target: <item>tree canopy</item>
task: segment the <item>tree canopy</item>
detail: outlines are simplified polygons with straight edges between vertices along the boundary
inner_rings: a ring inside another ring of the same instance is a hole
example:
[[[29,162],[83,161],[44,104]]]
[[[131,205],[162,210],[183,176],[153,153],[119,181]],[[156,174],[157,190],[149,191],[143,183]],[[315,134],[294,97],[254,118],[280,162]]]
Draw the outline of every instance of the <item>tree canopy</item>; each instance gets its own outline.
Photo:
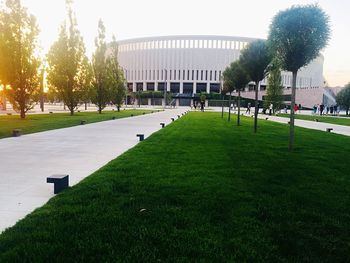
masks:
[[[242,67],[250,78],[250,80],[256,82],[257,86],[259,84],[257,82],[262,81],[265,77],[267,72],[267,68],[270,63],[272,58],[271,53],[265,40],[257,40],[248,44],[246,48],[242,50],[240,57],[240,63]]]
[[[327,45],[330,35],[329,16],[316,4],[310,4],[312,5],[299,6],[297,5],[285,10],[279,12],[274,18],[270,26],[270,30],[268,39],[271,49],[281,62],[281,67],[285,70],[293,72],[297,72],[300,68],[305,66],[318,56],[320,51]]]
[[[77,21],[68,0],[68,4],[67,8],[68,12],[68,26],[66,21],[61,27],[58,40],[51,47],[47,56],[49,66],[48,71],[48,81],[50,88],[55,89],[60,99],[62,100],[69,109],[72,116],[75,110],[82,102],[83,95],[85,91],[85,86],[88,82],[86,78],[89,78],[90,66],[87,58],[85,54],[85,46],[83,40],[77,27]]]
[[[350,83],[349,83],[337,94],[336,98],[336,102],[337,100],[338,105],[344,108],[346,112],[346,116],[347,115],[349,114],[350,104]]]
[[[27,12],[27,9],[23,7],[20,0],[7,0],[4,7],[0,12],[0,78],[5,87],[7,86],[6,95],[16,111],[19,111],[21,118],[25,118],[25,113],[32,108],[38,99],[40,91],[40,73],[39,75],[40,60],[37,54],[38,45],[37,40],[39,31],[35,17]]]

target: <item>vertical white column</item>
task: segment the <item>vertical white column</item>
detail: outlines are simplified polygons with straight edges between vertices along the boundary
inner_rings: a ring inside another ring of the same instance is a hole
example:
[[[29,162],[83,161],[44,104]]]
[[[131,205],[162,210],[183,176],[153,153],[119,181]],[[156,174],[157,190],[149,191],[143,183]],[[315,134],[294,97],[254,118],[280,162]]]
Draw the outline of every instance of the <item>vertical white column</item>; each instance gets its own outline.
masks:
[[[133,84],[132,88],[133,92],[134,92],[138,91],[136,89],[136,82],[133,82]]]
[[[180,83],[180,87],[179,90],[180,94],[183,94],[183,82],[181,79]]]
[[[197,89],[197,83],[195,82],[193,82],[193,94],[195,94]]]
[[[143,91],[146,91],[147,89],[147,83],[145,82],[143,82]]]
[[[210,93],[210,82],[207,82],[206,89],[206,93]],[[209,78],[209,77],[208,75],[208,80]],[[209,70],[208,73],[209,74]]]
[[[154,86],[154,90],[157,91],[158,91],[158,83],[159,82],[155,81]]]

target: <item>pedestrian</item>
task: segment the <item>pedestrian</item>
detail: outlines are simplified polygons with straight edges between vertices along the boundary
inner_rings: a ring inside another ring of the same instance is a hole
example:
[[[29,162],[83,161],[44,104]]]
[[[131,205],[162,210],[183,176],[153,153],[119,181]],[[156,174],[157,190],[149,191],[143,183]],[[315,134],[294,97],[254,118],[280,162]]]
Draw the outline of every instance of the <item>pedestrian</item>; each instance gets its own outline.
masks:
[[[336,105],[338,104],[334,105],[334,115],[338,115],[339,111],[338,113],[338,105]]]
[[[301,112],[302,107],[301,104],[298,105],[299,113],[301,113]]]
[[[269,110],[269,114],[271,117],[273,109],[273,105],[274,104],[270,103]]]
[[[332,104],[330,107],[330,114],[333,115],[334,111],[334,107]],[[328,115],[328,110],[327,113]]]
[[[251,103],[249,102],[247,105],[247,107],[246,114],[250,114]]]
[[[287,106],[286,104],[284,110],[285,114],[287,114]]]
[[[298,109],[299,109],[297,104],[295,104],[294,107],[294,112],[297,113]]]
[[[324,109],[324,104],[320,104],[320,116],[322,116]]]
[[[204,106],[205,102],[203,101],[200,102],[201,110],[203,113],[204,111]]]

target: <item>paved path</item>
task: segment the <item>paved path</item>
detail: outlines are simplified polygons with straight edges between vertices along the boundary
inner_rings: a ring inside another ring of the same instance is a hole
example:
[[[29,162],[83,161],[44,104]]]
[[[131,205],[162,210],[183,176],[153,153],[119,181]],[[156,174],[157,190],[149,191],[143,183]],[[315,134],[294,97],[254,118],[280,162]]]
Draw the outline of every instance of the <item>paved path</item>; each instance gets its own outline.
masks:
[[[47,202],[53,195],[53,184],[46,184],[46,177],[53,174],[70,174],[70,185],[74,185],[110,161],[123,153],[138,143],[137,133],[144,133],[146,138],[161,128],[160,122],[171,123],[171,117],[175,117],[187,109],[177,109],[156,113],[85,125],[26,135],[16,138],[0,139],[0,232],[13,225],[20,219]]]
[[[327,123],[322,122],[310,121],[305,120],[295,119],[295,126],[301,127],[318,130],[324,131],[328,128],[333,128],[332,132],[335,133],[350,136],[350,126],[346,126]],[[286,124],[289,122],[289,118],[273,116],[263,115],[259,114],[259,118],[262,119],[268,118],[268,120]]]

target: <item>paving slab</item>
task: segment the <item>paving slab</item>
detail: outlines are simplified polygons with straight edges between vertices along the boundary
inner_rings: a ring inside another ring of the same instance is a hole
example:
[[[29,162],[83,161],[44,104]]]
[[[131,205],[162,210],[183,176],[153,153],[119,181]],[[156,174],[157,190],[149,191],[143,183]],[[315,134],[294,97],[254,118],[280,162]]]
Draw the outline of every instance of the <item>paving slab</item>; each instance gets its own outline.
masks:
[[[142,132],[146,138],[161,128],[160,123],[170,124],[172,118],[188,110],[181,108],[127,118],[101,122],[26,135],[14,138],[0,139],[0,232],[13,225],[35,209],[43,205],[53,196],[53,184],[46,183],[46,178],[53,174],[69,174],[69,184],[72,186],[137,144],[139,140],[135,135]]]

